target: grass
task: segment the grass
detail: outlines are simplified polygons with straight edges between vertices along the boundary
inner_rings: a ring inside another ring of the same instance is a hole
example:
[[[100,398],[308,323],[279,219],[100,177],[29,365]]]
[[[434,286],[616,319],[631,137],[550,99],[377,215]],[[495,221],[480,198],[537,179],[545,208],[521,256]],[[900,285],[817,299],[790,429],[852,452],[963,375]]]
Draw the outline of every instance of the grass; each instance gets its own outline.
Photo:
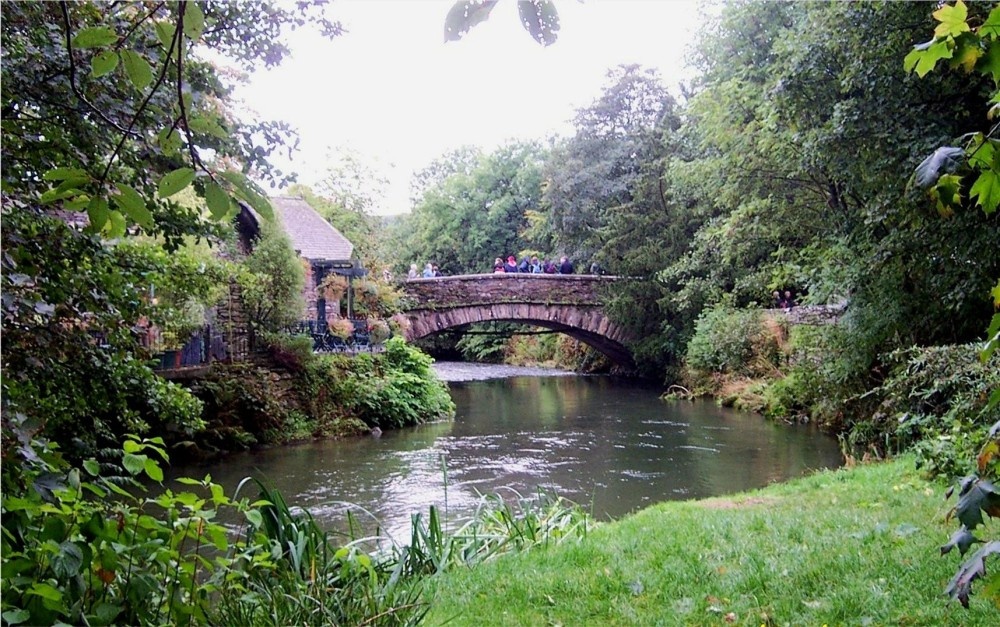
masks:
[[[821,473],[796,481],[722,499],[659,504],[620,521],[593,528],[582,541],[524,553],[508,555],[470,569],[456,569],[430,579],[426,593],[431,606],[425,625],[948,625],[1000,625],[1000,610],[983,596],[973,595],[970,610],[948,601],[942,592],[960,560],[955,553],[942,558],[939,549],[958,525],[944,519],[951,504],[943,499],[944,486],[923,481],[913,469],[912,458]],[[998,526],[994,520],[980,537],[997,537]]]

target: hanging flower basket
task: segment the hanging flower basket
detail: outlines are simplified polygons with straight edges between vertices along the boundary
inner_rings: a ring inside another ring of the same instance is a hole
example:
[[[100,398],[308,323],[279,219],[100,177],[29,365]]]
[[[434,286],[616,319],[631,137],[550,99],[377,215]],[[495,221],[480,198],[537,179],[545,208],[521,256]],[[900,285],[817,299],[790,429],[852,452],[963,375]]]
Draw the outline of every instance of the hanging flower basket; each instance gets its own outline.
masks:
[[[318,287],[324,298],[328,301],[339,301],[346,295],[348,287],[348,281],[346,277],[335,274],[330,274],[324,278]]]

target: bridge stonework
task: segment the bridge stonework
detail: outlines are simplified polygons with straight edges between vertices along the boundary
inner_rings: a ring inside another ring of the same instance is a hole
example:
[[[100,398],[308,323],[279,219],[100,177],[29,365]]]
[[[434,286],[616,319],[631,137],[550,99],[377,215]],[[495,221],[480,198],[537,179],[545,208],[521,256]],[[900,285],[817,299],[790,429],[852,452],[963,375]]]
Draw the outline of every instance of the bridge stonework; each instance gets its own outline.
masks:
[[[561,332],[594,347],[620,366],[630,368],[635,365],[627,345],[630,338],[624,330],[604,314],[602,288],[617,278],[612,277],[585,275],[550,275],[498,273],[408,280],[402,287],[411,304],[405,312],[411,324],[406,336],[410,341],[448,329],[480,322],[497,321],[521,322]]]

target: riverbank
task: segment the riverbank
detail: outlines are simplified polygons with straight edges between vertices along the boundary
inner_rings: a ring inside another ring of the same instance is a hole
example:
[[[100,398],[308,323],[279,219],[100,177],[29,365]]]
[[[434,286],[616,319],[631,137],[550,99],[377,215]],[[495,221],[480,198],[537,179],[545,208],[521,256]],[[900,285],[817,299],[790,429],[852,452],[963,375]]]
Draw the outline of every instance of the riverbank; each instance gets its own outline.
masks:
[[[942,594],[960,560],[954,552],[942,558],[938,547],[946,543],[956,525],[944,519],[951,504],[943,501],[944,484],[924,481],[915,470],[912,456],[895,461],[817,473],[805,478],[723,498],[658,504],[617,522],[603,524],[580,543],[504,557],[471,570],[456,570],[429,582],[427,597],[432,606],[425,625],[496,625],[888,625],[996,625],[997,610],[983,594],[974,594],[968,611]],[[997,535],[987,529],[985,538]]]

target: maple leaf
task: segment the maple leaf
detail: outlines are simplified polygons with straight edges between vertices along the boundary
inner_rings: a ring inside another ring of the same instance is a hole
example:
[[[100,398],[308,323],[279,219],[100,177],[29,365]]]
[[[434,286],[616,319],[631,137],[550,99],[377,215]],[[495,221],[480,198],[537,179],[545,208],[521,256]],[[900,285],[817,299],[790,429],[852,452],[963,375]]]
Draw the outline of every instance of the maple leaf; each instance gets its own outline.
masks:
[[[991,555],[1000,554],[1000,541],[992,541],[987,543],[977,551],[965,562],[961,566],[944,591],[952,598],[957,600],[968,609],[973,580],[985,576],[985,559]]]
[[[964,32],[971,30],[966,20],[968,15],[967,7],[962,0],[958,0],[953,6],[946,5],[936,11],[931,15],[941,23],[935,29],[934,33],[936,37],[957,36]]]

